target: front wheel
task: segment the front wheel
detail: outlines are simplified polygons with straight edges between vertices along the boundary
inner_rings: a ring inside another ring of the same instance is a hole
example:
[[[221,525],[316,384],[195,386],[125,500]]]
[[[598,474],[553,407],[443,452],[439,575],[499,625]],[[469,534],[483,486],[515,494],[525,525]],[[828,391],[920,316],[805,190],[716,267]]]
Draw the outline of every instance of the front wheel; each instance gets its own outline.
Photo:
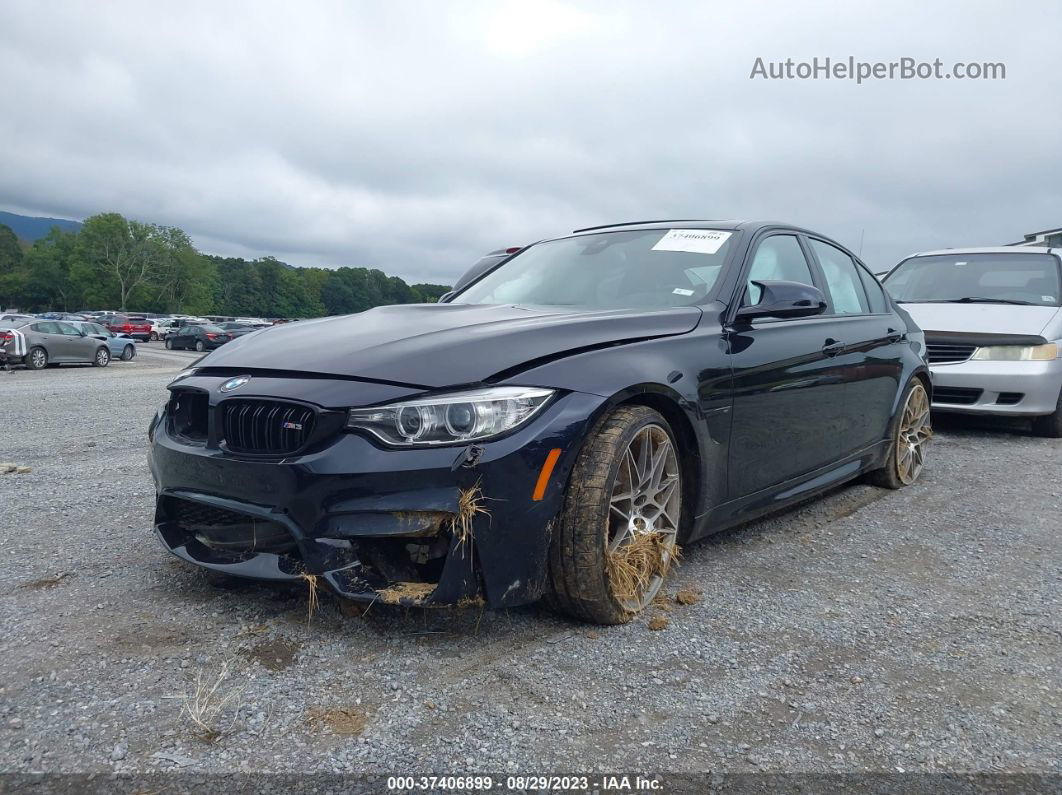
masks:
[[[202,340],[197,340],[195,344],[195,350],[198,352],[202,352],[205,350],[205,346]]]
[[[124,349],[121,356],[121,361],[128,361],[132,360],[135,356],[136,351],[134,345],[127,345]]]
[[[1050,438],[1062,438],[1062,392],[1060,392],[1059,398],[1056,404],[1056,410],[1051,414],[1034,418],[1032,424],[1032,429],[1035,435]]]
[[[97,367],[106,367],[110,362],[111,358],[109,350],[105,347],[100,347],[97,351],[93,360],[93,365]]]
[[[913,484],[918,478],[924,466],[928,444],[933,435],[928,394],[921,380],[916,377],[909,383],[892,426],[892,438],[888,457],[883,467],[868,474],[868,480],[875,485],[892,489],[897,489]]]
[[[601,624],[619,624],[629,621],[654,600],[679,552],[677,540],[682,518],[681,469],[674,437],[666,420],[657,412],[644,406],[623,406],[610,413],[587,438],[574,467],[549,551],[550,607],[580,619]]]

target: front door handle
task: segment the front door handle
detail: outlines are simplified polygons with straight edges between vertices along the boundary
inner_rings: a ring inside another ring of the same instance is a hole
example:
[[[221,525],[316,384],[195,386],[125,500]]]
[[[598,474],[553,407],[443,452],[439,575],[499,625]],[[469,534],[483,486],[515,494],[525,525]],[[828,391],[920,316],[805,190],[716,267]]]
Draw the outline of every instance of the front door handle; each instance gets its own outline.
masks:
[[[829,338],[825,342],[822,352],[827,356],[831,357],[839,355],[845,351],[845,343]]]
[[[886,338],[889,343],[896,343],[902,340],[903,336],[900,332],[892,328],[888,328]]]

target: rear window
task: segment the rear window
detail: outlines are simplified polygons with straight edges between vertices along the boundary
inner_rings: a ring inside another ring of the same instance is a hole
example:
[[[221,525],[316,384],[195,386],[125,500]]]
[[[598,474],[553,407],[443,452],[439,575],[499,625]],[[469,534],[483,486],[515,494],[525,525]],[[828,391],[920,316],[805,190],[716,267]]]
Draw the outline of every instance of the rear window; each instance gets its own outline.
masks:
[[[192,328],[198,328],[202,330],[207,333],[224,333],[224,329],[216,325],[199,325]]]
[[[1058,258],[1048,254],[1016,252],[1012,253],[952,254],[915,257],[903,262],[885,280],[884,284],[895,299],[902,302],[945,302],[966,299],[1005,303],[1024,303],[1045,306],[1059,306],[1061,296]]]

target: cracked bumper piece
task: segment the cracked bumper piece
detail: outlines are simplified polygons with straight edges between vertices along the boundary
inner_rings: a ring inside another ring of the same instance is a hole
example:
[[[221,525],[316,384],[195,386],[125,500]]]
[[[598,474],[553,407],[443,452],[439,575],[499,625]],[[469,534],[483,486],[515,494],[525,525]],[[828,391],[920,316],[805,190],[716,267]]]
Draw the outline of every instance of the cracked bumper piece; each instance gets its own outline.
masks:
[[[154,427],[149,459],[158,494],[155,527],[159,539],[174,555],[199,566],[232,575],[265,580],[296,581],[314,574],[340,596],[357,601],[413,606],[458,605],[485,602],[489,607],[509,607],[537,600],[544,591],[550,526],[562,503],[564,487],[585,425],[601,398],[571,393],[556,401],[526,429],[486,444],[474,467],[454,466],[460,447],[408,450],[387,450],[356,434],[343,432],[319,449],[278,461],[249,460],[204,445],[192,446],[170,433],[164,420]],[[563,450],[541,499],[534,499],[539,472],[551,449]],[[469,516],[467,494],[479,488],[478,510]]]

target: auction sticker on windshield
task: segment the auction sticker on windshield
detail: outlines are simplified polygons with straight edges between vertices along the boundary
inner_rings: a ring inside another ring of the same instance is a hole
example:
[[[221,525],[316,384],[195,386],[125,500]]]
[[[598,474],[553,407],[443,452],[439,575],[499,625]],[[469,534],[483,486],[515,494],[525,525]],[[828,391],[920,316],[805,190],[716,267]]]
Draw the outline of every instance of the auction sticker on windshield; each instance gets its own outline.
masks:
[[[732,234],[731,232],[712,230],[686,229],[671,229],[654,245],[652,250],[684,252],[708,254],[715,254]]]

